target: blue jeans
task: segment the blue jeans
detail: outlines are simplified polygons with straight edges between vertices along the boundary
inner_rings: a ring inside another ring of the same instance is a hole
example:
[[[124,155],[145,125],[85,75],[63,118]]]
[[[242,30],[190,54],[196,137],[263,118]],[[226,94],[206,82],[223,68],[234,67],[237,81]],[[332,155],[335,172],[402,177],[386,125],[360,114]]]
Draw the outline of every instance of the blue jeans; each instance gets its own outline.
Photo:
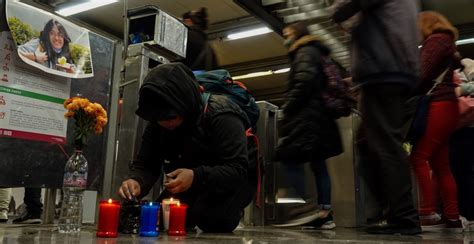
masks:
[[[327,168],[326,163],[323,159],[322,161],[317,161],[310,164],[312,170],[315,178],[317,190],[317,197],[318,203],[322,209],[331,209],[331,183],[329,174]],[[296,191],[300,196],[306,199],[309,198],[305,188],[304,171],[304,165],[300,164],[287,164],[288,176]]]

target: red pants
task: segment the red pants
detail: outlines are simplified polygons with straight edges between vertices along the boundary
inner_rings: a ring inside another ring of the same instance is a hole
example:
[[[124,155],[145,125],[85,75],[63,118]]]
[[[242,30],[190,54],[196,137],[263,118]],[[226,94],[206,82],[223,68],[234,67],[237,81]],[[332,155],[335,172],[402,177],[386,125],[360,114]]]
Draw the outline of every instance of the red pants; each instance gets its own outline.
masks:
[[[457,188],[449,164],[449,140],[456,127],[459,118],[459,114],[457,101],[441,101],[437,102],[431,102],[429,110],[427,128],[425,134],[417,143],[410,157],[410,162],[418,182],[418,186],[421,194],[420,205],[420,215],[428,215],[437,211],[437,201],[436,203],[437,190],[440,193],[443,205],[443,213],[446,218],[451,219],[455,219],[459,218],[459,213],[457,199]],[[436,181],[438,189],[434,187],[433,180]],[[432,171],[433,177],[431,177],[430,170]]]

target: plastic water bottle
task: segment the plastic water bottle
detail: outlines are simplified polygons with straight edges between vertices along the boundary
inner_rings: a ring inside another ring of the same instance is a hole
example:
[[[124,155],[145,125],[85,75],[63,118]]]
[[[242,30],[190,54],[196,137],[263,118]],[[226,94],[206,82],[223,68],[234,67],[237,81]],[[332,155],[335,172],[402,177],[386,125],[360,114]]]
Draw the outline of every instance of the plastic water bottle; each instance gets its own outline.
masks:
[[[80,232],[82,223],[83,202],[82,204],[83,195],[87,185],[87,181],[88,163],[81,150],[76,150],[66,164],[63,181],[63,197],[60,216],[59,218],[58,229],[60,233],[73,233]]]

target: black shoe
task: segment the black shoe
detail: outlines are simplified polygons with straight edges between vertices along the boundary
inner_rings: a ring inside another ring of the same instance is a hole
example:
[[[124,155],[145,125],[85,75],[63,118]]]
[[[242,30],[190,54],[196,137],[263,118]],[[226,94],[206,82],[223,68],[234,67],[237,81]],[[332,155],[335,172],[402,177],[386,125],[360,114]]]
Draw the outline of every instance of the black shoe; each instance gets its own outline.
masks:
[[[41,224],[42,222],[40,215],[36,214],[31,214],[27,213],[26,215],[22,216],[21,216],[17,218],[12,221],[15,224]]]
[[[387,221],[383,221],[371,226],[370,225],[367,229],[368,234],[396,234],[409,235],[413,235],[420,234],[422,231],[420,226],[408,226],[400,224],[390,223],[387,222]]]
[[[305,226],[309,226],[314,227],[318,229],[327,230],[331,230],[335,228],[336,228],[336,226],[334,222],[333,215],[332,211],[330,212],[329,212],[327,216],[323,218],[319,218],[309,223],[305,224]]]

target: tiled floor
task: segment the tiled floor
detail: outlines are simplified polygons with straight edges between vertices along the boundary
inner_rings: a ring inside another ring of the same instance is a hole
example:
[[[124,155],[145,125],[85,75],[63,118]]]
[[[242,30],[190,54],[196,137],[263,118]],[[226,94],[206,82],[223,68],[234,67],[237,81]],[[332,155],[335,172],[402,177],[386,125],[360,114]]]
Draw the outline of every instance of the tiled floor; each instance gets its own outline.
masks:
[[[426,232],[421,235],[417,236],[383,235],[369,235],[359,229],[341,228],[337,228],[333,231],[327,231],[313,230],[298,228],[285,229],[281,228],[263,227],[242,228],[231,234],[190,233],[185,237],[176,238],[162,234],[158,237],[140,237],[136,235],[128,235],[120,234],[118,238],[95,238],[95,226],[84,226],[83,231],[75,235],[59,234],[54,225],[22,225],[0,224],[0,243],[4,244],[17,243],[30,243],[34,244],[53,243],[72,243],[76,244],[89,243],[103,244],[134,243],[144,244],[153,243],[218,243],[231,244],[235,243],[244,244],[267,243],[368,243],[445,243],[474,244],[474,232],[461,234]]]

